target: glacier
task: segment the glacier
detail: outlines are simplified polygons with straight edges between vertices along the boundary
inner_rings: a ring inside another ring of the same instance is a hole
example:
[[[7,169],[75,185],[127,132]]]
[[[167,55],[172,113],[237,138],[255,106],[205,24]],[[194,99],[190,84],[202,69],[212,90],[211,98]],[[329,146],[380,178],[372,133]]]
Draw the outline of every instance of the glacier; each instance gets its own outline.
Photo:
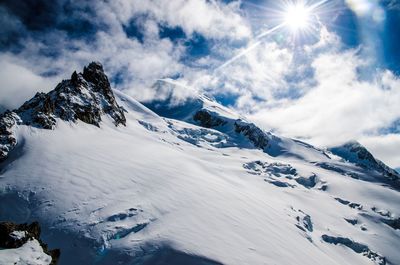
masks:
[[[59,248],[61,252],[59,264],[225,264],[237,265],[250,264],[333,264],[400,264],[399,246],[400,242],[400,195],[399,174],[375,158],[357,142],[325,150],[294,139],[285,138],[265,131],[240,115],[203,95],[192,93],[190,97],[177,100],[172,91],[189,88],[180,87],[171,80],[159,80],[153,88],[163,90],[161,94],[166,96],[147,102],[139,102],[120,91],[112,90],[100,63],[93,63],[82,73],[74,73],[70,80],[63,81],[61,93],[38,94],[38,104],[30,105],[22,111],[7,112],[0,117],[3,128],[0,132],[0,149],[4,153],[0,166],[0,221],[23,223],[38,221],[42,228],[42,239],[52,248]],[[45,121],[44,125],[32,122],[36,116]],[[95,69],[94,77],[83,74],[90,69]],[[76,115],[82,109],[88,112],[84,115]],[[6,259],[1,259],[0,264],[7,264]],[[0,258],[4,253],[8,250],[0,250]]]

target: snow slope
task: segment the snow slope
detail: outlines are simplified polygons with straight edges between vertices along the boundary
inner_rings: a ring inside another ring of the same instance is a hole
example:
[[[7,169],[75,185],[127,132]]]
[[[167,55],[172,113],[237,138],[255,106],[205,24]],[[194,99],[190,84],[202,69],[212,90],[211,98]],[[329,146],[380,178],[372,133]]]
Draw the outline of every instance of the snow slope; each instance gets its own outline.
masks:
[[[38,241],[34,239],[29,241],[19,248],[2,250],[0,252],[0,264],[27,265],[25,264],[36,265],[47,265],[51,263],[51,258],[49,255],[45,254],[43,250]]]
[[[400,264],[400,255],[398,248],[400,242],[399,219],[400,194],[395,180],[388,181],[382,173],[370,168],[365,168],[301,142],[276,136],[261,130],[256,126],[209,99],[201,96],[187,101],[171,103],[169,99],[142,104],[120,92],[114,91],[118,105],[125,110],[126,126],[116,126],[113,117],[104,112],[98,127],[79,121],[73,122],[56,117],[55,130],[48,130],[19,123],[12,128],[18,144],[0,166],[0,220],[23,222],[39,221],[43,229],[42,238],[52,248],[61,248],[60,264],[229,264],[233,265],[282,264]],[[200,115],[199,119],[193,118],[201,110],[211,115]]]

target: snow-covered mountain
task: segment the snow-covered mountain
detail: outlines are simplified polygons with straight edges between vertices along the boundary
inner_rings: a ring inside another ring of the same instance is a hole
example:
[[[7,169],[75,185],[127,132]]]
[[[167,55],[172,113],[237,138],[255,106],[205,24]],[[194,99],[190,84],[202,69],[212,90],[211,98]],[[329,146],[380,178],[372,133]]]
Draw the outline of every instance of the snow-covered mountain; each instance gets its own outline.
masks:
[[[359,166],[370,170],[374,170],[382,174],[382,176],[388,180],[389,182],[393,181],[394,184],[399,183],[399,174],[393,169],[384,164],[383,162],[373,157],[373,155],[363,146],[357,142],[350,142],[341,146],[330,148],[331,152],[339,156],[345,160],[355,164]]]
[[[179,97],[176,91],[188,89],[175,84],[170,80],[160,80],[154,86],[160,96],[150,102],[139,102],[119,91],[112,91],[100,63],[92,63],[81,73],[73,73],[70,80],[64,80],[52,91],[47,94],[40,93],[16,110],[4,113],[0,118],[0,187],[0,220],[21,223],[38,221],[42,228],[41,238],[52,249],[61,249],[60,264],[266,264],[400,264],[400,255],[398,248],[400,241],[400,193],[399,174],[374,158],[366,149],[356,142],[327,150],[322,150],[300,141],[277,136],[263,130],[251,122],[203,95]],[[20,249],[11,250],[0,250],[0,264],[4,264],[5,257],[25,252]],[[48,264],[51,258],[43,253],[41,262],[31,264]],[[33,239],[19,248],[37,246]]]

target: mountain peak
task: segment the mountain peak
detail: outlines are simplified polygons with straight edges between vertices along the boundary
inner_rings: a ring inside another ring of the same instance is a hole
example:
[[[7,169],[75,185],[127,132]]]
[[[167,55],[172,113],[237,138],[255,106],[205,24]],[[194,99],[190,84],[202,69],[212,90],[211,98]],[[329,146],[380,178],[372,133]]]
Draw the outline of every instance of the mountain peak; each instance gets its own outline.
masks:
[[[88,65],[84,67],[84,72],[89,71],[99,71],[103,73],[104,73],[103,66],[100,62],[96,61],[92,61],[92,62],[88,64]]]
[[[102,114],[108,114],[113,119],[116,126],[120,124],[125,124],[125,119],[123,111],[117,104],[108,79],[101,64],[97,62],[93,62],[84,68],[82,73],[73,72],[70,80],[64,80],[56,86],[56,88],[48,93],[38,93],[30,100],[24,103],[21,107],[14,111],[20,116],[23,124],[46,129],[53,129],[56,123],[55,117],[67,121],[75,121],[80,120],[87,123],[98,126],[101,120]]]
[[[345,160],[367,169],[375,170],[383,175],[387,178],[392,181],[398,182],[400,179],[400,174],[386,165],[381,161],[375,158],[363,145],[356,141],[350,141],[338,146],[329,148],[329,151]]]
[[[0,159],[5,158],[8,153],[16,144],[16,139],[12,135],[12,127],[16,124],[27,125],[43,129],[54,129],[58,119],[75,122],[79,120],[92,125],[99,126],[103,115],[107,114],[113,119],[116,126],[121,124],[125,125],[126,121],[123,109],[117,104],[107,76],[104,72],[103,67],[99,62],[93,62],[84,68],[82,73],[73,72],[70,79],[64,80],[57,85],[56,88],[48,93],[38,93],[31,99],[27,101],[19,108],[11,112],[6,112],[0,116],[0,137],[2,140],[0,143],[0,148],[3,154],[0,154]]]

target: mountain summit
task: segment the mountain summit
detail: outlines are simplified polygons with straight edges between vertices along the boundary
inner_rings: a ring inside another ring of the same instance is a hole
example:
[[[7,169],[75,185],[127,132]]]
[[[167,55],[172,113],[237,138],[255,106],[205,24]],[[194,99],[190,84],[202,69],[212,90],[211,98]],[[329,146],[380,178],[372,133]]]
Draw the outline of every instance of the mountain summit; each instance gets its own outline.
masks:
[[[117,103],[111,88],[110,84],[101,64],[97,62],[93,62],[83,69],[83,73],[78,73],[74,72],[69,80],[64,80],[56,86],[56,88],[48,93],[37,93],[33,98],[26,102],[19,108],[13,111],[8,111],[0,116],[0,161],[5,159],[10,150],[12,150],[16,144],[16,139],[12,132],[15,125],[26,125],[44,129],[54,129],[58,119],[74,122],[80,120],[86,123],[98,126],[102,119],[102,115],[107,114],[113,119],[116,126],[121,124],[125,125],[126,121],[123,110]]]
[[[400,181],[400,174],[395,170],[391,168],[386,165],[381,161],[377,159],[362,145],[356,141],[351,141],[339,146],[328,148],[332,153],[342,158],[346,161],[357,164],[361,167],[371,170],[375,170],[379,172],[385,176],[388,180],[398,182]]]

